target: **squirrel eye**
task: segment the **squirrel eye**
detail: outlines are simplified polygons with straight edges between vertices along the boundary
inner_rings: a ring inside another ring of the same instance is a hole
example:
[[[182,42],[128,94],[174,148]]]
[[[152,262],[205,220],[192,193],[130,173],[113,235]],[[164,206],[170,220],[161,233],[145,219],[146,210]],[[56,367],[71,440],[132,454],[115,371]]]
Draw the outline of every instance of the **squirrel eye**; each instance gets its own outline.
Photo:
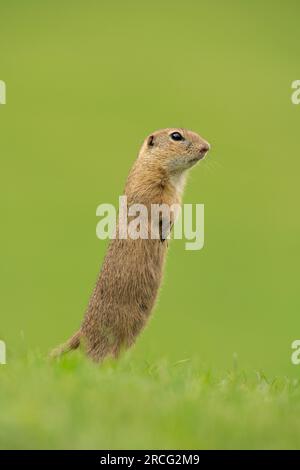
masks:
[[[170,134],[171,139],[175,141],[180,141],[184,140],[184,137],[178,132],[174,132]]]

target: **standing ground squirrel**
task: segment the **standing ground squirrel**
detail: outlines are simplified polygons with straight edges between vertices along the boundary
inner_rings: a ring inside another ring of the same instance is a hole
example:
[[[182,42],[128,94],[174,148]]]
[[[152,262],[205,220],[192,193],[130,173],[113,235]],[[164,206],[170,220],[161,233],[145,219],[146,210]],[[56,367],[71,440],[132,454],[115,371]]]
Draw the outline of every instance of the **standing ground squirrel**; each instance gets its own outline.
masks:
[[[107,356],[117,357],[121,349],[130,347],[146,323],[154,305],[162,278],[164,262],[168,246],[167,238],[168,234],[162,230],[164,220],[160,220],[158,228],[159,236],[154,239],[150,236],[146,239],[121,238],[116,229],[116,238],[111,241],[98,279],[80,329],[63,345],[54,350],[51,355],[55,357],[78,347],[83,341],[87,355],[97,362],[102,360]],[[151,227],[151,204],[165,204],[170,207],[175,204],[180,204],[187,171],[205,156],[211,146],[197,134],[188,130],[176,128],[169,128],[153,132],[144,142],[126,182],[125,191],[128,207],[134,204],[143,204],[148,210],[148,222]],[[175,219],[169,220],[168,233],[171,229]]]

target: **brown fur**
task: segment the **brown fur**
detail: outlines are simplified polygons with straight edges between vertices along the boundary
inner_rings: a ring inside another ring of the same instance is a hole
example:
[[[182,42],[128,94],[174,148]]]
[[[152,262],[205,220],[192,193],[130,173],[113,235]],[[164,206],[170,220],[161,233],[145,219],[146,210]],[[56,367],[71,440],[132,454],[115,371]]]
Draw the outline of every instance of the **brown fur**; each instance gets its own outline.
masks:
[[[76,349],[83,339],[87,355],[97,362],[110,355],[117,357],[121,349],[130,347],[135,341],[136,337],[144,327],[153,308],[161,282],[168,243],[162,236],[158,239],[121,239],[117,238],[111,241],[97,282],[80,329],[67,343],[53,351],[52,356],[58,356],[72,349]],[[197,134],[183,129],[165,129],[154,133],[146,139],[128,177],[124,193],[128,199],[128,207],[135,203],[145,204],[150,213],[150,205],[154,203],[171,205],[180,202],[186,171],[204,157],[210,146]],[[185,141],[173,141],[170,137],[171,132],[181,132]]]

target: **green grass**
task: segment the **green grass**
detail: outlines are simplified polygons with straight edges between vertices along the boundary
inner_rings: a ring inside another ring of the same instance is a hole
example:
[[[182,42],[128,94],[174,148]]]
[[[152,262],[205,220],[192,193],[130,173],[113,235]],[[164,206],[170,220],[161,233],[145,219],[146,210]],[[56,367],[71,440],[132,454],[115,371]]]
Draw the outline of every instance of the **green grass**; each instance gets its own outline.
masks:
[[[181,361],[172,364],[162,361],[155,364],[133,362],[130,353],[117,362],[108,362],[101,366],[93,365],[78,352],[52,364],[36,354],[28,354],[22,359],[15,359],[11,364],[0,368],[0,447],[7,449],[28,449],[32,448],[69,449],[132,449],[136,448],[153,449],[208,449],[212,448],[239,449],[300,448],[300,423],[298,418],[300,409],[300,383],[299,379],[277,378],[266,378],[262,372],[241,372],[236,365],[228,372],[218,375],[190,361]]]

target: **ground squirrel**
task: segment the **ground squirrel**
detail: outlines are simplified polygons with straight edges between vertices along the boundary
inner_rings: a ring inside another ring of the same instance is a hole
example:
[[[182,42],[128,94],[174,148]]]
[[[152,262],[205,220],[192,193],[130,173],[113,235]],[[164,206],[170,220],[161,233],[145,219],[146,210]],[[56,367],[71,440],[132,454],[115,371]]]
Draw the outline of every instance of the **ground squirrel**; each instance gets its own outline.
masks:
[[[90,300],[80,329],[63,345],[53,351],[51,356],[57,356],[76,348],[83,342],[87,355],[97,362],[101,361],[107,356],[117,357],[121,349],[130,347],[145,325],[154,305],[162,278],[164,262],[168,246],[167,237],[168,233],[163,233],[161,220],[160,219],[158,239],[134,239],[130,238],[122,239],[117,235],[110,243],[99,277]],[[154,132],[145,139],[138,156],[128,176],[124,193],[127,197],[128,207],[134,204],[142,204],[148,208],[153,204],[165,204],[169,206],[180,204],[187,171],[205,156],[211,146],[197,134],[188,130],[177,128],[169,128]]]

